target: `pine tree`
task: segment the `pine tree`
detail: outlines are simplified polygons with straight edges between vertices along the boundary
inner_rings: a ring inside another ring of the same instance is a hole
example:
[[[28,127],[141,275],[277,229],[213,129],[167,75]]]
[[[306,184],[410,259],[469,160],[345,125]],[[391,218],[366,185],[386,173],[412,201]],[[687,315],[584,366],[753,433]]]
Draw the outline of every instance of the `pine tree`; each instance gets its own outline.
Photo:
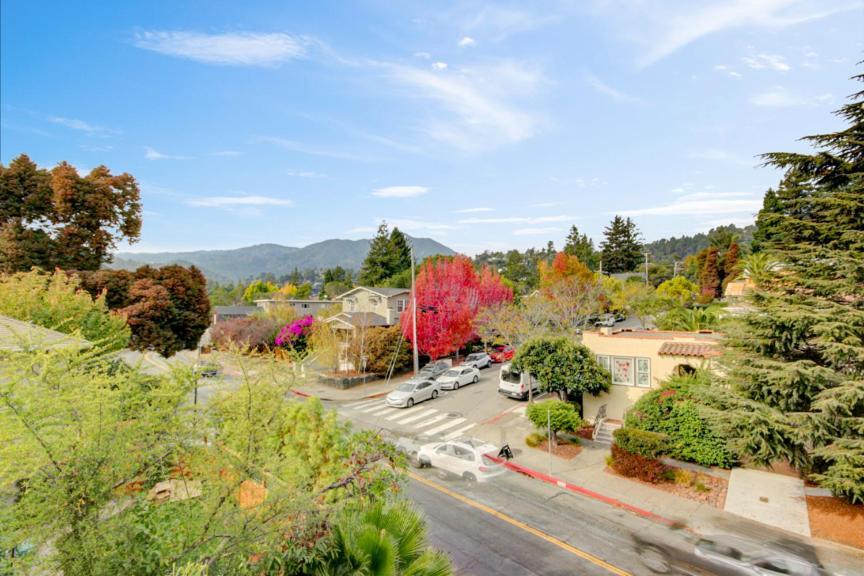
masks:
[[[390,276],[389,272],[390,268],[390,236],[386,222],[382,222],[379,227],[375,237],[371,241],[369,251],[363,263],[358,278],[359,285],[370,286],[377,286],[382,284],[384,280]]]
[[[727,397],[725,414],[742,451],[761,464],[784,458],[822,485],[853,502],[864,503],[864,257],[864,92],[858,92],[837,113],[850,124],[844,131],[804,138],[819,150],[814,154],[774,153],[765,155],[766,164],[786,171],[777,190],[769,190],[757,221],[759,248],[779,263],[752,295],[754,311],[730,325],[729,342],[733,350],[728,360],[726,383],[733,393]],[[864,82],[864,74],[854,78]]]
[[[598,254],[594,247],[593,242],[586,234],[581,234],[574,224],[571,228],[566,240],[564,252],[570,255],[575,256],[584,264],[592,270],[596,270],[598,262]]]
[[[625,219],[620,216],[616,215],[608,227],[603,230],[605,238],[601,245],[602,251],[603,270],[611,273],[628,272],[636,269],[642,260],[641,250],[640,235],[634,222],[629,218]]]
[[[398,228],[394,227],[389,238],[389,250],[388,277],[392,277],[400,274],[409,269],[411,265],[411,249],[408,241],[406,237]]]

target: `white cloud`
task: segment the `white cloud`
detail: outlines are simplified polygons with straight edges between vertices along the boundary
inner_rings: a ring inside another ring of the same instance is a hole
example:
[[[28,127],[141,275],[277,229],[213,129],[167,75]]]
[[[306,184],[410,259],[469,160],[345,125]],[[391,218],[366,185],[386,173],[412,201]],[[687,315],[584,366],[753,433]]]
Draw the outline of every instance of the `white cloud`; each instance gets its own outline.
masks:
[[[472,32],[484,38],[489,38],[495,41],[501,41],[510,36],[534,30],[557,19],[561,16],[553,12],[550,6],[544,3],[543,9],[535,12],[504,5],[499,3],[484,3],[480,9],[476,11],[475,4],[466,2],[457,5],[457,13],[446,12],[439,15],[449,24],[455,21],[461,22],[461,27],[464,32]]]
[[[471,37],[469,36],[464,36],[459,40],[458,45],[461,47],[471,47],[476,45],[476,41]]]
[[[211,64],[249,66],[276,66],[284,62],[303,57],[309,42],[308,38],[297,37],[282,33],[233,33],[213,34],[179,31],[149,31],[136,34],[134,43],[137,47],[159,53]]]
[[[517,99],[533,95],[543,80],[538,72],[513,62],[501,62],[495,65],[478,68],[462,69],[457,73],[444,75],[413,67],[391,64],[379,64],[387,69],[392,80],[410,90],[409,96],[436,101],[450,116],[446,118],[436,118],[432,110],[422,130],[434,139],[467,151],[476,151],[519,142],[531,138],[538,132],[541,122],[538,115],[522,110],[516,103]]]
[[[709,216],[723,214],[755,214],[761,208],[762,202],[761,198],[754,198],[752,193],[709,193],[702,192],[682,196],[670,203],[658,206],[647,207],[617,212],[624,216],[647,216],[651,215],[668,216]]]
[[[173,155],[165,154],[160,152],[156,150],[151,147],[147,146],[145,149],[145,158],[149,160],[183,160],[190,159],[190,156]]]
[[[558,215],[554,216],[528,217],[521,216],[517,217],[503,217],[481,218],[469,218],[458,220],[458,224],[535,224],[555,222],[562,222],[571,221],[577,219],[576,217],[567,215]]]
[[[429,190],[428,187],[412,185],[392,186],[375,189],[372,193],[373,196],[389,198],[403,198],[414,197],[426,194]]]
[[[635,96],[626,93],[612,87],[602,81],[598,78],[592,75],[588,75],[585,80],[592,87],[598,92],[610,96],[615,100],[620,102],[637,103],[641,102],[641,99]]]
[[[513,230],[511,234],[518,236],[532,236],[552,234],[556,233],[561,231],[561,229],[556,227],[536,227],[532,228],[530,227],[528,228],[522,228]]]
[[[752,57],[745,57],[741,59],[749,68],[758,70],[763,69],[768,69],[785,72],[791,70],[791,68],[785,61],[784,56],[769,54],[759,54]]]
[[[723,64],[715,65],[714,68],[715,71],[723,73],[731,77],[736,78],[741,78],[742,75],[728,66]]]
[[[445,62],[439,61],[435,62],[431,64],[432,69],[440,71],[446,70],[448,68],[448,64]]]
[[[413,54],[415,57],[427,60],[431,59],[431,54],[428,52],[414,52],[414,54]]]
[[[296,170],[290,169],[285,172],[289,176],[295,177],[313,179],[326,178],[329,177],[325,174],[313,171],[303,170]]]
[[[203,197],[187,200],[186,203],[191,206],[226,208],[232,207],[267,206],[293,206],[292,200],[265,196],[255,195],[241,195],[239,196],[217,196]]]
[[[67,128],[85,133],[89,135],[103,135],[116,134],[117,131],[107,128],[94,125],[79,119],[69,118],[57,116],[51,116],[46,119],[52,123],[63,126]]]
[[[785,108],[808,107],[817,106],[821,104],[831,104],[833,101],[833,96],[829,93],[813,97],[806,97],[789,92],[788,90],[781,86],[777,87],[755,95],[750,98],[750,102],[757,107],[776,108]]]
[[[478,213],[491,212],[495,210],[493,208],[483,207],[479,207],[475,208],[467,208],[453,211],[456,213],[463,213],[461,214],[470,213]]]
[[[859,3],[849,0],[734,0],[716,2],[691,0],[684,2],[661,2],[656,0],[633,3],[627,0],[605,0],[594,3],[599,12],[609,17],[619,28],[622,36],[639,44],[641,48],[639,62],[643,65],[650,65],[672,54],[703,37],[733,29],[777,29],[817,20],[836,13],[858,9]]]

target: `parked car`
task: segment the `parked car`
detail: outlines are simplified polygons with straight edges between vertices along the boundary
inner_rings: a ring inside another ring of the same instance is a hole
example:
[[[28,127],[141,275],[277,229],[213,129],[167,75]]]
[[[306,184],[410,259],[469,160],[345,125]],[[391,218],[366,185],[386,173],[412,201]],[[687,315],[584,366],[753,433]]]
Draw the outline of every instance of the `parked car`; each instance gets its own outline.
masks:
[[[653,572],[661,574],[697,573],[724,576],[770,576],[779,575],[812,576],[828,576],[812,549],[792,541],[755,541],[737,536],[721,534],[675,542],[666,531],[661,534],[648,532],[634,535],[637,553],[644,566]]]
[[[193,371],[196,375],[204,377],[214,377],[218,374],[220,367],[218,363],[206,360],[198,360],[193,367]]]
[[[616,317],[612,314],[604,314],[595,322],[595,326],[600,327],[614,327],[616,322]]]
[[[442,389],[451,390],[456,390],[461,386],[479,382],[479,369],[473,366],[465,366],[463,365],[449,370],[438,377],[437,381],[440,385]]]
[[[428,363],[420,370],[417,376],[435,380],[434,379],[450,369],[450,364],[442,360]]]
[[[440,385],[434,380],[427,378],[413,378],[400,385],[386,396],[385,403],[390,406],[410,408],[415,404],[425,400],[437,398],[440,393]]]
[[[498,392],[506,396],[522,400],[528,399],[529,391],[529,386],[534,394],[539,393],[539,382],[528,373],[518,371],[509,363],[505,363],[501,368],[499,375],[499,379]]]
[[[485,482],[504,473],[505,468],[488,457],[498,454],[498,447],[478,439],[459,439],[443,442],[426,444],[420,447],[417,456],[418,462],[421,467],[433,467],[447,473],[469,481]]]
[[[489,354],[485,352],[480,352],[467,355],[463,361],[462,366],[473,366],[479,369],[487,368],[491,366],[492,360]]]
[[[493,347],[489,355],[490,355],[492,362],[497,363],[503,363],[512,360],[515,354],[515,349],[511,346],[498,345]]]

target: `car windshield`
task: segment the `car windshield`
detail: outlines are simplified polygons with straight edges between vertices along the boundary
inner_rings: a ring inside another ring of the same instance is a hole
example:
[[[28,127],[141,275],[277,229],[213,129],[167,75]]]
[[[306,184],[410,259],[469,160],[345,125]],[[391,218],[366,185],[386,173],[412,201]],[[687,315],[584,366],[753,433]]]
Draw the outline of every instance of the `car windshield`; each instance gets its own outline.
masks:
[[[501,370],[501,379],[506,382],[513,383],[517,384],[521,382],[521,374],[522,373],[511,367],[507,367]]]
[[[472,354],[471,354],[466,357],[466,361],[470,361],[477,360],[482,358],[482,354],[476,353]]]
[[[413,391],[416,385],[416,383],[409,382],[405,382],[396,388],[397,391],[409,392]]]
[[[443,375],[443,376],[448,377],[454,377],[459,375],[459,371],[454,369],[453,369],[446,371]]]

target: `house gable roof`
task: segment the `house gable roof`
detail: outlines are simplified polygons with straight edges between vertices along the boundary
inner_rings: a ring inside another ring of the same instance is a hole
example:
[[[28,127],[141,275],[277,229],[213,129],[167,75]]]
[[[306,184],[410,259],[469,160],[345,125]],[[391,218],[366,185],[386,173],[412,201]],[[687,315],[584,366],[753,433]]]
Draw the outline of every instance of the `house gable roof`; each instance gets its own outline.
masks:
[[[410,293],[410,289],[383,287],[385,288],[371,287],[358,286],[334,298],[334,300],[340,300],[351,294],[361,290],[371,292],[380,296],[387,298],[404,293]]]
[[[378,314],[369,312],[342,312],[326,319],[325,322],[340,322],[355,327],[368,327],[389,326],[387,319]]]
[[[0,315],[0,350],[19,351],[32,347],[42,349],[74,348],[80,349],[90,348],[91,343],[85,339],[46,328],[27,322]]]

